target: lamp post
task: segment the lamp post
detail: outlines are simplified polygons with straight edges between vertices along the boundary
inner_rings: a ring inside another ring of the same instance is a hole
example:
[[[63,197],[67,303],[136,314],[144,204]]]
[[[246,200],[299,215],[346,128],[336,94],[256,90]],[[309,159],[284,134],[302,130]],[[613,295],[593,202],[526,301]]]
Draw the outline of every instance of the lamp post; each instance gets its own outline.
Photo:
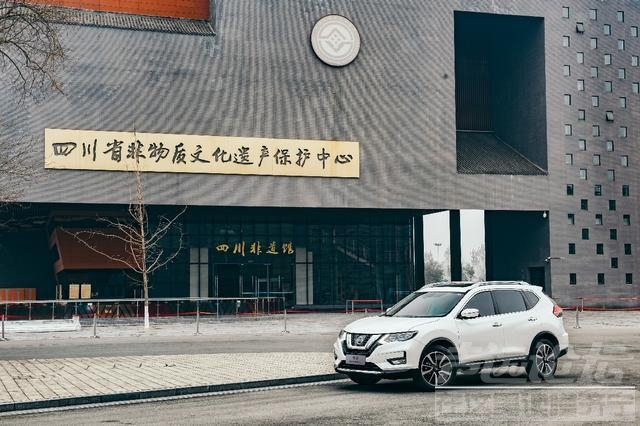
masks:
[[[439,250],[442,245],[443,244],[439,242],[435,242],[437,243],[434,243],[435,248],[436,246],[437,254],[437,260],[439,263],[440,259],[439,254]]]

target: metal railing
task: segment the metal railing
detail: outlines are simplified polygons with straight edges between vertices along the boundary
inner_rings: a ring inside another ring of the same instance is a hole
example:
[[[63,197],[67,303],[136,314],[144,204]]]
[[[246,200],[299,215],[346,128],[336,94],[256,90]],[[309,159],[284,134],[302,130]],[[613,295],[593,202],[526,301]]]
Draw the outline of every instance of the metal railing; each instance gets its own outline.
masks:
[[[585,297],[576,297],[577,302],[574,307],[569,307],[569,310],[573,308],[575,311],[575,321],[574,328],[578,329],[581,328],[580,323],[580,314],[586,310],[589,311],[640,311],[640,296],[618,297],[596,296],[589,296]],[[585,301],[587,305],[585,308]]]
[[[144,298],[130,298],[128,299],[84,299],[5,301],[0,302],[0,316],[2,320],[2,334],[0,339],[4,339],[4,322],[18,320],[44,320],[67,319],[76,316],[84,323],[93,327],[95,338],[97,325],[99,320],[104,324],[130,323],[134,318],[134,325],[144,319]],[[232,297],[194,298],[149,298],[149,321],[160,322],[170,318],[174,321],[195,321],[195,333],[199,335],[201,319],[206,318],[219,320],[234,317],[253,317],[283,315],[285,333],[287,325],[285,297]]]
[[[349,305],[351,305],[351,314],[355,313],[355,305],[359,303],[367,305],[362,308],[364,313],[368,313],[368,310],[377,311],[377,307],[378,303],[380,307],[378,312],[384,312],[383,305],[383,299],[347,299],[345,303],[345,313],[349,313]],[[375,306],[372,309],[372,305]]]

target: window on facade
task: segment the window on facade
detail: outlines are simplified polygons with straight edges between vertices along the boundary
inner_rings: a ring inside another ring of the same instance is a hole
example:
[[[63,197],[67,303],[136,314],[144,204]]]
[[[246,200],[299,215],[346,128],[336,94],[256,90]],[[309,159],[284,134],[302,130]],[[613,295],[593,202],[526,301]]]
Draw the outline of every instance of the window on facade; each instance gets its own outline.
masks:
[[[622,155],[620,158],[621,165],[624,167],[628,167],[628,156],[626,155]]]
[[[604,64],[607,65],[611,65],[612,63],[612,55],[610,54],[605,54],[604,57]]]
[[[569,284],[572,285],[576,285],[577,283],[577,274],[575,273],[570,273],[569,276]]]
[[[594,154],[592,157],[592,164],[596,166],[599,166],[601,163],[601,159],[599,154]]]
[[[606,121],[611,122],[615,121],[614,120],[614,116],[613,111],[606,111],[605,115]]]
[[[585,90],[585,86],[584,81],[583,79],[579,79],[578,81],[577,79],[577,88],[579,91],[583,91]]]
[[[619,129],[618,136],[621,138],[626,138],[627,136],[627,127],[625,126],[620,126]]]
[[[619,107],[623,109],[626,109],[627,105],[627,101],[626,97],[620,97],[619,100]]]
[[[581,64],[584,63],[584,53],[582,52],[577,52],[576,57],[577,63]]]
[[[571,106],[571,95],[569,94],[565,94],[564,97],[564,101],[565,105]]]
[[[564,134],[568,136],[572,135],[572,125],[570,124],[565,124],[564,129]]]
[[[597,9],[589,9],[589,19],[592,20],[596,21],[597,19]]]
[[[603,223],[603,215],[601,214],[596,214],[595,217],[595,224],[598,225],[602,225]]]
[[[612,86],[612,82],[610,81],[605,81],[604,86],[604,90],[607,92],[612,92],[613,90]]]
[[[576,22],[576,32],[580,34],[584,33],[585,29],[584,24],[583,22]]]
[[[622,196],[625,197],[629,197],[630,195],[630,190],[629,185],[622,185]]]
[[[581,199],[581,210],[588,210],[588,200],[586,199]]]
[[[605,274],[603,273],[598,273],[597,276],[597,284],[600,285],[604,285],[605,283]]]
[[[592,66],[590,69],[591,77],[594,78],[598,78],[598,67]]]
[[[587,228],[582,228],[581,233],[582,240],[589,240],[589,229]]]
[[[563,6],[562,9],[562,18],[569,18],[570,14],[569,9],[570,11],[569,7]]]
[[[580,179],[585,180],[589,179],[588,178],[588,174],[587,169],[581,168],[579,172]]]
[[[563,75],[566,76],[570,76],[571,74],[570,70],[570,66],[568,65],[564,65],[563,68]]]
[[[617,230],[615,229],[610,229],[610,239],[613,240],[617,240]]]
[[[573,163],[573,155],[571,154],[565,154],[565,164],[570,165],[574,164]]]
[[[621,79],[625,79],[626,77],[626,70],[623,68],[619,68],[618,71],[618,78]]]
[[[631,255],[632,253],[632,248],[630,243],[625,243],[624,246],[624,251],[625,255]]]
[[[599,96],[592,96],[592,106],[594,107],[598,107],[599,105]]]
[[[575,225],[575,214],[571,213],[568,213],[567,218],[568,224],[571,225]]]
[[[624,11],[617,11],[616,16],[618,21],[620,22],[624,22]]]
[[[632,284],[633,282],[633,278],[632,273],[625,273],[625,284]]]
[[[604,253],[604,245],[601,243],[597,243],[596,246],[596,254],[599,255],[603,255]]]
[[[611,169],[608,169],[607,172],[607,177],[609,181],[615,181],[615,170]]]
[[[566,35],[562,37],[562,43],[563,47],[570,47],[570,36],[566,36]]]
[[[579,109],[578,112],[578,120],[584,121],[586,118],[586,111],[582,109]]]
[[[639,30],[637,26],[633,26],[630,28],[631,36],[634,37],[638,37],[639,35]]]
[[[603,29],[604,36],[605,35],[610,36],[611,34],[611,25],[607,24],[604,24]]]
[[[618,267],[618,258],[614,257],[615,258],[611,258],[610,262],[612,270],[613,269],[617,269]]]
[[[619,39],[617,43],[618,47],[618,50],[624,51],[625,49],[625,40],[621,39]]]
[[[602,196],[602,185],[598,184],[597,184],[595,185],[594,186],[594,195],[597,196]]]
[[[575,243],[569,243],[568,246],[568,254],[576,254],[576,248]]]
[[[613,152],[614,150],[614,142],[611,140],[607,140],[606,143],[606,150],[609,152]]]
[[[624,214],[623,217],[623,225],[626,226],[630,226],[630,215],[628,214]]]
[[[573,184],[567,184],[566,187],[566,195],[569,196],[573,196],[574,194],[574,188]]]
[[[615,211],[616,209],[616,200],[609,200],[608,205],[610,211]]]
[[[636,55],[632,55],[631,60],[631,66],[636,67],[638,67],[640,63],[640,56]]]
[[[586,141],[585,139],[580,139],[578,140],[579,150],[584,151],[586,151],[587,148]]]
[[[592,136],[596,136],[594,137],[600,136],[600,126],[598,125],[592,125]]]
[[[636,94],[640,93],[640,82],[636,82],[632,83],[632,93]]]

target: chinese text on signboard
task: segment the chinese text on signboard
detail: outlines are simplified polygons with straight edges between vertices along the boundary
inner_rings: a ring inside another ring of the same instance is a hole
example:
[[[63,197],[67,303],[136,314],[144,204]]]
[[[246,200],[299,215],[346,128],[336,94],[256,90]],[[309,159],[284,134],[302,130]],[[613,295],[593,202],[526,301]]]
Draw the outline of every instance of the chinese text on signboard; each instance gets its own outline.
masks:
[[[359,142],[251,138],[143,133],[45,129],[45,168],[58,169],[127,171],[201,173],[301,176],[334,177],[359,177]]]

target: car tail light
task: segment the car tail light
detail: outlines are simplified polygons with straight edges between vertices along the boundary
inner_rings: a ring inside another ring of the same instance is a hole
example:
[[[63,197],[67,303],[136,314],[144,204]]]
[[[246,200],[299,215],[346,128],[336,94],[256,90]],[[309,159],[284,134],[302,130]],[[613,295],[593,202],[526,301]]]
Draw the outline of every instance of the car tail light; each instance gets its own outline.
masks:
[[[562,317],[563,311],[561,307],[557,304],[554,303],[553,310],[553,314],[557,317]]]

